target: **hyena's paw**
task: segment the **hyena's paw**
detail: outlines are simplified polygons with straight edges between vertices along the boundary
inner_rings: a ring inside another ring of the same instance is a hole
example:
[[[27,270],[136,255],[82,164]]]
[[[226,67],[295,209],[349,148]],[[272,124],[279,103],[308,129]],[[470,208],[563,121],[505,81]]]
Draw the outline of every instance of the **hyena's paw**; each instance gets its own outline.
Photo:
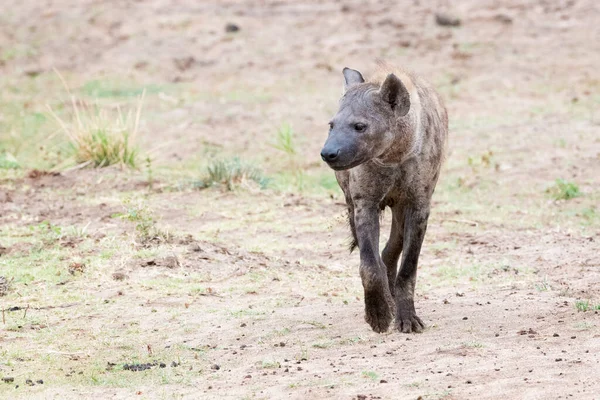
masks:
[[[425,325],[421,319],[416,315],[414,308],[414,304],[408,307],[404,304],[397,304],[395,327],[399,331],[403,333],[421,333],[425,329]]]
[[[365,320],[375,332],[382,333],[387,331],[393,318],[393,310],[385,295],[384,291],[375,289],[369,291],[365,290]]]

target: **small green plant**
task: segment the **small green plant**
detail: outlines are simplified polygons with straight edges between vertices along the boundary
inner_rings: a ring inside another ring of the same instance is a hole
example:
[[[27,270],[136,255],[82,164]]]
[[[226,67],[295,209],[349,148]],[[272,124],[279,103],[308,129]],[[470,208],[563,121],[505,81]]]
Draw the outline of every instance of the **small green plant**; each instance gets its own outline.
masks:
[[[478,172],[477,171],[479,167],[490,168],[493,164],[493,150],[489,150],[485,152],[480,156],[468,156],[468,164],[474,172]]]
[[[311,325],[319,329],[326,329],[327,327],[326,325],[317,321],[306,320],[301,322],[305,324]]]
[[[297,136],[293,129],[289,123],[283,123],[277,131],[274,142],[270,144],[274,148],[281,151],[287,155],[287,159],[285,161],[285,167],[286,171],[281,173],[281,178],[285,181],[290,180],[295,187],[301,191],[305,191],[307,184],[307,178],[304,170],[300,166],[298,162],[297,151]]]
[[[275,361],[262,361],[262,368],[265,369],[273,369],[280,368],[281,366],[281,364],[279,362]]]
[[[262,188],[266,188],[269,183],[269,179],[265,176],[261,170],[249,164],[243,162],[237,157],[230,160],[214,160],[207,168],[206,178],[197,183],[198,187],[204,188],[218,185],[222,185],[226,186],[228,190],[233,190],[237,187],[245,184],[249,182],[255,182]]]
[[[585,312],[589,310],[590,308],[590,304],[588,300],[582,301],[584,300],[579,300],[575,302],[575,306],[578,311]]]
[[[301,344],[301,350],[299,354],[298,353],[294,356],[297,361],[304,361],[309,359],[309,355],[308,350],[304,345],[305,344]]]
[[[590,207],[582,210],[581,214],[585,220],[586,222],[584,223],[588,224],[592,224],[600,215],[597,211],[595,207]]]
[[[295,156],[297,152],[296,147],[296,143],[295,134],[290,124],[284,122],[278,130],[276,135],[275,142],[270,145],[275,148],[284,152],[290,156]]]
[[[581,196],[580,190],[577,184],[558,178],[553,186],[547,189],[547,193],[548,193],[556,200],[568,200],[577,197]]]
[[[600,310],[600,303],[595,305],[594,305],[588,300],[576,300],[575,305],[576,309],[581,312],[585,312],[591,310]]]
[[[59,240],[63,237],[63,231],[61,227],[53,224],[49,221],[46,220],[36,225],[29,228],[35,235],[39,237],[40,243],[32,248],[37,251],[41,251],[45,247],[50,247],[57,244]]]
[[[135,229],[138,239],[142,245],[146,245],[152,242],[169,241],[169,234],[160,230],[156,227],[156,223],[153,212],[144,201],[134,201],[129,198],[127,198],[122,202],[126,212],[117,215],[120,217],[134,223],[135,223]]]
[[[67,235],[70,236],[78,238],[84,238],[88,236],[87,229],[89,227],[90,223],[89,221],[85,226],[81,227],[75,226],[70,227],[67,231]]]
[[[378,380],[378,375],[376,372],[372,371],[362,371],[362,374],[363,378],[368,378],[375,381]]]
[[[575,329],[580,330],[582,331],[591,329],[595,327],[596,326],[592,323],[584,321],[585,322],[580,322],[575,324],[574,327]]]
[[[151,192],[153,189],[153,185],[154,181],[153,177],[152,160],[149,155],[148,155],[145,160],[146,164],[146,168],[148,183],[148,187]]]
[[[550,285],[547,280],[547,277],[544,277],[544,278],[540,283],[536,284],[535,285],[536,290],[540,292],[542,292],[550,290]]]
[[[329,341],[325,341],[321,342],[318,342],[313,344],[312,347],[322,349],[326,349],[332,346],[333,344],[333,342]]]

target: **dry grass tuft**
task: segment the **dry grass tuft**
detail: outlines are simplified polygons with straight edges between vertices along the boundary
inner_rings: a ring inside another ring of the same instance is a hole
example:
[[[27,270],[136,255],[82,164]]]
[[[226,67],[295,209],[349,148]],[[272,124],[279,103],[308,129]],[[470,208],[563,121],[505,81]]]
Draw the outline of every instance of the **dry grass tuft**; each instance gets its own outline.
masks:
[[[60,126],[63,133],[67,136],[73,151],[73,161],[80,167],[90,166],[98,168],[114,165],[126,166],[133,168],[137,167],[139,151],[135,144],[138,133],[143,101],[145,92],[138,99],[136,108],[124,114],[119,106],[114,109],[100,108],[97,104],[89,105],[77,100],[70,92],[62,77],[58,74],[71,98],[72,115],[69,121],[60,117],[48,106],[50,113]]]

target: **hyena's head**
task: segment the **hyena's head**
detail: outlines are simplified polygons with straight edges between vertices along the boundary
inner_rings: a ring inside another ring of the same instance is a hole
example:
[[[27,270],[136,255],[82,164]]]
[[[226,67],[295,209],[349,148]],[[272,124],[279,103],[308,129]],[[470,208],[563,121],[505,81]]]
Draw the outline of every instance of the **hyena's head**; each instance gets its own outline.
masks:
[[[321,157],[333,170],[342,170],[352,168],[372,159],[381,156],[392,144],[395,138],[398,119],[406,115],[410,109],[410,96],[404,84],[393,74],[389,74],[381,85],[365,82],[360,72],[345,67],[343,73],[345,80],[345,92],[340,101],[340,106],[338,112],[330,122],[330,128],[329,135],[321,152]]]

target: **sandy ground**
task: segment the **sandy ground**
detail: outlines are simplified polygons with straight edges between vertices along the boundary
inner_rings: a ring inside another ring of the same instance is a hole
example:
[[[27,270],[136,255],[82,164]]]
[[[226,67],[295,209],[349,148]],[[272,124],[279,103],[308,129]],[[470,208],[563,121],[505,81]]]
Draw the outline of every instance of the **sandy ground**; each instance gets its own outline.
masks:
[[[600,5],[593,1],[463,1],[457,2],[229,1],[189,3],[169,0],[107,2],[7,0],[0,18],[1,122],[8,119],[6,104],[18,102],[40,112],[65,97],[53,69],[58,69],[78,96],[100,97],[104,104],[128,104],[134,96],[118,91],[147,89],[141,139],[143,148],[153,153],[156,182],[149,191],[146,172],[128,172],[113,168],[4,178],[0,183],[0,276],[16,276],[10,291],[0,299],[6,320],[0,327],[0,375],[16,379],[0,385],[3,398],[147,398],[532,399],[599,399],[600,306],[600,73]],[[299,136],[296,167],[312,176],[332,176],[317,157],[341,89],[343,66],[372,72],[377,56],[406,67],[429,79],[442,93],[450,114],[450,151],[436,194],[418,274],[416,308],[428,328],[423,334],[373,333],[364,321],[357,254],[347,254],[343,200],[338,191],[194,189],[187,181],[211,153],[239,156],[259,163],[269,175],[285,171],[291,162],[269,144],[281,123],[290,123]],[[132,224],[114,216],[123,210],[123,197],[142,196],[170,240],[145,248],[134,245]],[[559,178],[578,183],[582,196],[569,200],[554,200],[546,191]],[[462,18],[460,28],[436,25],[435,12],[447,12]],[[57,239],[40,226],[42,221],[76,230]],[[165,362],[143,371],[124,370],[124,363]],[[224,31],[229,22],[241,28],[236,32]],[[587,312],[576,307],[577,302],[588,301]]]

